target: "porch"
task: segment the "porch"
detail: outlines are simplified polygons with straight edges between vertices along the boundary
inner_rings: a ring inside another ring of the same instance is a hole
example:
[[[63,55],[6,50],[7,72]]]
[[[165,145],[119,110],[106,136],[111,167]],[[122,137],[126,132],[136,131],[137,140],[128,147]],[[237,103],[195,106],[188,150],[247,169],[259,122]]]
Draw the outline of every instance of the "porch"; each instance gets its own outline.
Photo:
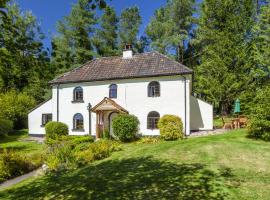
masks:
[[[128,114],[128,111],[111,99],[106,97],[103,100],[91,109],[92,112],[96,113],[96,138],[98,139],[103,137],[104,130],[105,131],[109,131],[110,135],[114,137],[113,133],[112,122],[115,117],[119,114],[124,113]]]

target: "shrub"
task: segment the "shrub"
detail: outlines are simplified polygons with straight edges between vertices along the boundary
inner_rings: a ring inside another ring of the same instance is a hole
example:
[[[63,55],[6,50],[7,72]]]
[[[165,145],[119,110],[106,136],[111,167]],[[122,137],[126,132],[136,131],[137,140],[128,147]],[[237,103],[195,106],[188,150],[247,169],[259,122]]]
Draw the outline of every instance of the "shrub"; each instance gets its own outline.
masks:
[[[50,122],[48,123],[47,123],[45,127],[46,133],[46,139],[52,139],[54,140],[59,138],[59,137],[68,135],[68,126],[65,124],[61,122]]]
[[[139,121],[137,117],[133,115],[124,114],[120,114],[122,115],[118,115],[114,120],[113,118],[113,131],[115,136],[120,140],[124,142],[132,141],[135,138],[138,131]]]
[[[38,167],[38,165],[37,165],[31,161],[31,159],[26,157],[21,154],[14,152],[10,150],[5,150],[1,153],[0,162],[0,182],[1,182],[14,177],[19,176],[28,172],[29,172]]]
[[[268,141],[270,141],[270,87],[264,87],[266,88],[260,90],[257,94],[251,107],[251,112],[250,119],[248,125],[248,132],[249,136],[256,138],[262,139]]]
[[[105,129],[103,132],[103,138],[106,139],[110,139],[111,138],[110,133],[108,129]]]
[[[73,149],[72,150],[72,145],[70,142],[66,141],[58,141],[58,142],[53,145],[54,146],[49,146],[47,149],[45,162],[50,169],[54,171],[68,169],[76,168],[76,161]]]
[[[13,122],[9,120],[4,119],[0,119],[0,135],[4,135],[9,133],[13,128]]]
[[[159,120],[158,125],[159,130],[160,128],[160,136],[165,140],[176,140],[180,138],[183,138],[183,124],[181,118],[177,117],[179,116],[169,115],[165,115]]]

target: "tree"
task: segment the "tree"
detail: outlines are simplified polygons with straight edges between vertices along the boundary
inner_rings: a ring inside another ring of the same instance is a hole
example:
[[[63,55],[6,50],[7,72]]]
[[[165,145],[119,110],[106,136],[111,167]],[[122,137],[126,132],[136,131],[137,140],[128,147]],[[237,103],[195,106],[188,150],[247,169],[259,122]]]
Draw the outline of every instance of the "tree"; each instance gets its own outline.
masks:
[[[72,8],[70,15],[66,16],[63,20],[58,22],[57,28],[59,35],[53,38],[53,54],[52,52],[53,59],[53,63],[57,68],[61,72],[82,64],[92,59],[94,54],[93,50],[93,46],[91,37],[94,32],[94,26],[96,22],[95,14],[91,2],[93,1],[85,0],[79,0]]]
[[[7,5],[7,13],[5,19],[5,23],[1,23],[2,27],[0,34],[0,91],[6,91],[12,89],[16,89],[19,91],[24,91],[28,92],[34,88],[38,88],[35,92],[30,94],[40,100],[42,100],[42,96],[44,95],[48,79],[49,69],[49,59],[47,53],[43,47],[42,40],[44,36],[40,30],[36,18],[29,12],[22,13],[16,4]]]
[[[156,10],[155,14],[151,21],[147,27],[146,32],[148,36],[151,40],[151,47],[156,50],[164,54],[170,55],[174,57],[178,62],[184,63],[186,47],[187,47],[192,35],[193,26],[195,21],[193,16],[195,9],[195,0],[169,0],[165,6]]]
[[[104,11],[104,13],[100,21],[100,28],[97,32],[94,39],[94,43],[96,47],[98,55],[103,56],[110,56],[117,55],[119,52],[117,38],[118,40],[118,32],[117,34],[118,26],[118,19],[115,10],[111,7],[107,6]]]
[[[133,45],[135,51],[138,51],[137,44],[138,46],[138,42],[137,35],[138,37],[139,28],[142,22],[142,21],[138,7],[131,7],[123,10],[120,17],[119,29],[120,45],[120,49],[123,49],[127,43]]]
[[[231,111],[234,100],[244,91],[249,87],[250,79],[249,73],[250,69],[246,64],[246,56],[247,42],[250,37],[251,28],[254,21],[256,11],[253,0],[247,0],[243,1],[237,0],[224,0],[222,3],[218,0],[205,0],[202,5],[199,27],[197,32],[198,36],[197,38],[202,48],[201,51],[200,64],[196,70],[197,79],[195,84],[196,90],[199,94],[206,95],[205,99],[214,103],[217,108],[219,113],[228,113]]]

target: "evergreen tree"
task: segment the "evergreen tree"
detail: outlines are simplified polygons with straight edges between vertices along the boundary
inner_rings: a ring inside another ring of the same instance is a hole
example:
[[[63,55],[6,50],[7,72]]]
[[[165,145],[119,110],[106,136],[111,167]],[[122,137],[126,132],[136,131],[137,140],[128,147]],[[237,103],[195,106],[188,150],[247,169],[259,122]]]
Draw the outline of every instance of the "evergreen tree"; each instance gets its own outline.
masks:
[[[135,51],[138,51],[138,40],[137,35],[138,37],[139,28],[142,22],[142,21],[138,7],[131,7],[123,10],[120,17],[119,29],[120,45],[120,49],[123,49],[127,43],[133,45]]]
[[[152,48],[164,54],[171,55],[177,60],[182,63],[184,63],[185,55],[188,45],[189,41],[191,38],[194,21],[193,15],[195,10],[195,0],[169,0],[165,6],[157,10],[156,11],[154,16],[148,26],[146,30],[147,35],[151,40],[151,44]]]
[[[94,30],[94,26],[96,23],[95,13],[89,0],[79,0],[72,8],[70,15],[66,16],[62,21],[58,22],[57,27],[59,34],[57,37],[53,38],[53,54],[52,52],[53,60],[53,64],[58,67],[56,68],[61,71],[59,72],[68,70],[73,67],[80,65],[92,59],[94,55],[92,41],[91,37],[93,36]]]
[[[254,18],[256,11],[253,0],[247,0],[243,1],[237,0],[226,0],[222,1],[216,0],[205,0],[202,5],[201,15],[198,33],[198,40],[202,48],[200,63],[196,71],[197,74],[196,91],[203,95],[206,95],[206,100],[213,102],[220,113],[228,113],[231,111],[234,100],[244,91],[249,87],[250,78],[249,73],[250,69],[246,65],[246,56],[247,42],[250,37],[251,28],[253,24]]]
[[[117,40],[118,39],[118,35],[117,31],[118,27],[117,28],[118,23],[118,19],[115,10],[111,7],[107,6],[105,9],[100,21],[100,28],[96,33],[94,41],[98,55],[103,56],[110,56],[117,55],[119,52]]]

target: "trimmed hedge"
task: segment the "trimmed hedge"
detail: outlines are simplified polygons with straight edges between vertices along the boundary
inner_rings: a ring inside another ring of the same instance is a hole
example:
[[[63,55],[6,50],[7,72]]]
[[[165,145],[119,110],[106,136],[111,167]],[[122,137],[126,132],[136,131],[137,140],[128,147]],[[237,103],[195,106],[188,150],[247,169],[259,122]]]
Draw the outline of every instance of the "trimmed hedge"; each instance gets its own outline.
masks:
[[[13,122],[11,120],[1,119],[0,120],[0,135],[5,135],[9,133],[11,130],[12,132],[13,126]]]
[[[114,118],[113,121],[113,125],[112,123],[113,128],[113,132],[116,137],[121,141],[123,142],[127,142],[131,141],[135,138],[138,131],[139,121],[137,117],[133,115],[125,114],[121,114]]]
[[[183,124],[181,118],[177,116],[173,115],[165,115],[159,120],[158,125],[159,130],[160,128],[160,135],[162,139],[167,140],[176,140],[184,137],[183,128]]]
[[[46,133],[46,139],[52,139],[54,140],[59,138],[59,137],[68,135],[68,126],[65,124],[61,122],[50,122],[48,123],[47,123],[45,127]]]

